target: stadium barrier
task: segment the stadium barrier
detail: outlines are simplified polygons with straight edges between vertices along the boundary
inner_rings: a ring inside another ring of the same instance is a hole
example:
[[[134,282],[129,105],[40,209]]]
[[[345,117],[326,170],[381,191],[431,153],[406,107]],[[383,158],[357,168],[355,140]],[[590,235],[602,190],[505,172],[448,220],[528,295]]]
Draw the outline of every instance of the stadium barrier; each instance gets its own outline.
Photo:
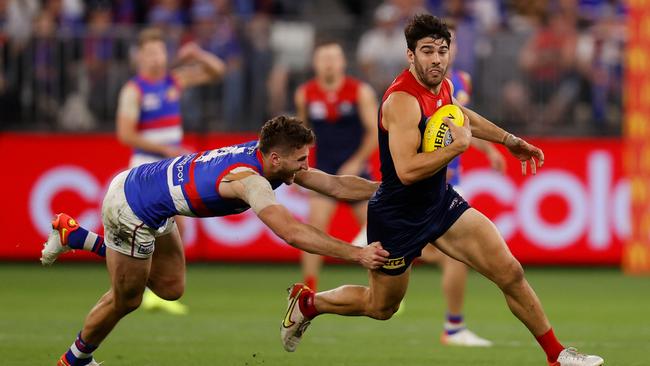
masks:
[[[477,208],[494,221],[508,242],[512,251],[524,264],[616,265],[621,263],[622,244],[630,234],[630,189],[621,167],[622,141],[615,139],[533,139],[546,153],[546,165],[533,177],[522,177],[519,164],[510,157],[507,175],[502,175],[490,170],[484,157],[472,149],[463,156],[463,195]],[[130,152],[108,134],[82,135],[60,135],[1,133],[0,138],[0,154],[7,157],[1,186],[5,196],[0,217],[5,226],[0,255],[1,260],[37,260],[43,241],[50,229],[49,222],[55,213],[64,211],[76,217],[81,224],[91,230],[101,230],[100,208],[103,196],[112,177],[125,168]],[[260,222],[251,211],[231,217],[187,220],[183,234],[188,261],[297,261],[299,252],[285,244]],[[199,150],[223,146],[256,138],[250,134],[188,135],[187,144]],[[306,193],[295,186],[278,188],[278,197],[297,217],[304,219],[308,211]],[[331,234],[349,241],[359,230],[348,207],[342,205],[332,225]],[[94,257],[88,253],[67,254],[65,260],[88,260]],[[378,166],[376,155],[372,164]]]

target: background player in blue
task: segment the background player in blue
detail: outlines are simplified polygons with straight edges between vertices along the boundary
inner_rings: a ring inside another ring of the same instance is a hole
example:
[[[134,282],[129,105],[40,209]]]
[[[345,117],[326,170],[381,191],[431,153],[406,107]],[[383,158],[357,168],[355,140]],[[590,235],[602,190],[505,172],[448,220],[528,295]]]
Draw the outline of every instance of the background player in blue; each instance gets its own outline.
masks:
[[[125,84],[120,93],[117,115],[117,136],[120,141],[134,150],[129,163],[130,168],[146,163],[154,162],[165,158],[177,156],[188,152],[182,147],[183,131],[181,116],[181,95],[185,89],[215,81],[222,77],[225,71],[225,66],[222,60],[208,52],[202,50],[194,42],[187,43],[178,51],[177,58],[178,66],[169,71],[167,50],[162,32],[155,28],[147,28],[139,33],[136,56],[136,75]],[[146,290],[142,308],[148,310],[162,310],[175,314],[185,314],[188,308],[179,302],[171,302],[160,299],[153,292]],[[176,220],[180,231],[183,232],[183,222],[181,216]]]
[[[314,141],[314,134],[298,119],[281,116],[268,121],[262,128],[259,140],[146,164],[121,173],[111,182],[102,206],[103,223],[105,231],[106,261],[111,281],[111,288],[92,309],[75,341],[57,364],[63,366],[95,365],[92,354],[100,343],[105,339],[119,320],[139,306],[146,286],[164,299],[177,299],[183,294],[185,283],[185,263],[182,251],[182,244],[173,217],[179,215],[206,217],[236,214],[252,208],[262,221],[289,244],[303,250],[357,262],[370,269],[382,267],[388,255],[378,242],[362,249],[336,239],[311,226],[296,220],[285,207],[276,202],[273,190],[282,184],[297,184],[341,200],[367,200],[377,188],[378,184],[355,176],[334,176],[308,167],[309,150]],[[80,241],[84,229],[75,224],[73,232],[61,232],[52,230],[42,254],[54,259],[60,254],[68,250],[72,242]]]
[[[468,271],[467,266],[463,263],[443,254],[432,245],[427,245],[422,251],[422,260],[428,263],[438,263],[442,268],[441,286],[446,304],[446,312],[443,331],[440,338],[441,343],[448,345],[463,346],[491,346],[492,342],[478,336],[466,327],[463,311],[464,299]],[[457,51],[458,44],[455,35],[455,25],[452,20],[446,20],[452,41],[449,47],[449,66],[446,74],[453,87],[453,96],[459,104],[468,107],[471,102],[472,87],[470,74],[452,67]],[[493,169],[503,173],[506,165],[504,157],[492,143],[480,139],[472,138],[471,145],[480,151],[484,153]],[[461,176],[462,168],[460,154],[447,165],[447,183],[452,185],[457,192],[462,195],[461,182]]]
[[[315,168],[330,174],[349,174],[369,178],[368,159],[376,149],[377,103],[375,93],[369,85],[354,78],[346,75],[346,61],[342,46],[334,41],[324,41],[315,47],[313,57],[314,78],[301,85],[296,91],[294,99],[298,118],[306,122],[314,130],[316,137],[316,151]],[[336,200],[312,191],[309,198],[310,209],[307,223],[327,232],[338,204]],[[318,276],[322,265],[322,257],[314,254],[303,252],[301,262],[304,281],[312,288],[316,288]],[[353,203],[352,208],[359,225],[365,226],[367,201]]]
[[[420,255],[422,248],[431,243],[446,254],[469,265],[495,283],[503,293],[510,309],[535,337],[546,354],[550,366],[595,366],[604,364],[602,357],[579,354],[575,349],[563,347],[556,338],[537,296],[526,280],[521,265],[514,257],[494,225],[487,218],[467,204],[446,182],[446,165],[469,147],[472,136],[505,145],[510,153],[521,162],[522,174],[530,167],[534,175],[538,164],[543,166],[544,156],[540,149],[498,127],[472,110],[461,106],[466,118],[463,127],[448,123],[453,140],[450,145],[427,153],[421,151],[421,142],[427,118],[442,105],[454,103],[452,85],[445,76],[449,61],[450,35],[445,25],[436,17],[429,15],[416,15],[405,28],[410,67],[397,77],[384,95],[379,122],[379,145],[383,181],[368,205],[368,240],[379,239],[390,254],[389,260],[378,270],[369,270],[369,286],[346,285],[329,291],[315,293],[300,283],[290,288],[288,307],[281,327],[281,337],[286,351],[294,351],[311,319],[319,314],[328,313],[351,316],[366,316],[378,319],[388,319],[395,313],[407,289],[412,260]]]

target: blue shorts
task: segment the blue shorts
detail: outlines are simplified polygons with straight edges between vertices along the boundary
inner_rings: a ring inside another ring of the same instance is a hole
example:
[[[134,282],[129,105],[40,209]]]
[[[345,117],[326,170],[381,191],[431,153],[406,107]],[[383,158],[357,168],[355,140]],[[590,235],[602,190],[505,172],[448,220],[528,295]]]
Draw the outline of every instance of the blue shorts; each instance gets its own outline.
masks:
[[[412,261],[421,255],[421,251],[427,244],[432,243],[445,233],[470,206],[454,189],[451,185],[447,185],[444,196],[441,201],[427,205],[426,203],[420,204],[388,205],[379,200],[371,200],[368,206],[368,215],[367,236],[368,244],[379,240],[386,251],[390,252],[389,260],[380,270],[389,275],[399,275],[408,269]]]

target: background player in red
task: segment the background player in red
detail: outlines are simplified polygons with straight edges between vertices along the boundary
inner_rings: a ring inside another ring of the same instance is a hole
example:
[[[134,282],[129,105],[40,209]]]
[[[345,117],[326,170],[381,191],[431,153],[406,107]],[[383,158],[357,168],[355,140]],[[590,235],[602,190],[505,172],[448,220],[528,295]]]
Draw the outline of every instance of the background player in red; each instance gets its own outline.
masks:
[[[408,286],[411,264],[425,246],[432,244],[448,255],[467,264],[495,283],[501,290],[511,311],[531,332],[546,354],[549,366],[598,366],[605,362],[601,357],[581,354],[572,348],[566,348],[557,340],[539,299],[525,278],[523,268],[512,254],[493,223],[467,203],[446,181],[446,165],[470,146],[472,136],[505,145],[510,153],[521,162],[522,174],[526,174],[529,165],[533,175],[544,162],[543,151],[498,127],[472,110],[461,106],[466,118],[463,127],[447,123],[454,141],[449,145],[431,152],[421,152],[421,145],[427,118],[443,105],[459,103],[453,98],[453,86],[445,76],[449,63],[449,46],[452,38],[447,28],[438,18],[430,15],[416,15],[405,28],[410,67],[397,77],[382,99],[379,124],[379,146],[383,181],[368,205],[368,241],[381,239],[382,245],[390,254],[389,260],[378,270],[369,270],[369,286],[347,285],[317,294],[302,284],[296,284],[289,289],[289,303],[281,328],[281,337],[285,350],[294,351],[311,320],[319,314],[328,313],[351,316],[365,316],[382,320],[388,319],[396,312]]]
[[[354,175],[370,178],[368,167],[368,159],[376,148],[376,112],[378,107],[375,93],[369,85],[354,78],[346,75],[346,59],[341,45],[332,41],[325,41],[315,47],[313,57],[313,66],[315,77],[299,87],[295,94],[295,102],[298,118],[308,123],[314,130],[316,137],[316,157],[314,167],[330,174]],[[337,207],[338,201],[315,192],[310,192],[310,211],[307,223],[327,232]],[[303,252],[301,260],[304,282],[315,289],[323,259],[319,255]],[[352,203],[352,208],[359,225],[364,227],[366,220],[367,201]]]

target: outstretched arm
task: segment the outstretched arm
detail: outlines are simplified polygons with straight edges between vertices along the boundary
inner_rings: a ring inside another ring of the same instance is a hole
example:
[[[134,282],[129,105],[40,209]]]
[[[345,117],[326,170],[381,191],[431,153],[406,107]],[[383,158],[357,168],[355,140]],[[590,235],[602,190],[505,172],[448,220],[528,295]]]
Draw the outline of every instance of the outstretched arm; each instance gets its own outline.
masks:
[[[338,200],[347,201],[360,201],[369,199],[379,186],[379,182],[370,181],[360,177],[352,175],[331,175],[317,169],[311,168],[308,170],[297,173],[295,179],[296,183],[306,188],[334,198]]]
[[[527,174],[527,165],[530,165],[532,175],[536,174],[536,168],[544,165],[544,155],[542,150],[520,138],[500,128],[493,123],[472,110],[462,106],[454,99],[453,102],[460,107],[471,122],[472,130],[472,136],[484,140],[502,144],[509,150],[511,154],[521,162],[523,175]]]
[[[215,81],[221,78],[224,74],[226,70],[225,63],[218,57],[202,49],[196,43],[192,42],[183,46],[178,53],[178,58],[182,65],[172,72],[180,84],[182,88],[187,88]]]
[[[277,235],[290,245],[307,252],[339,258],[358,263],[369,269],[377,269],[384,264],[389,254],[383,249],[379,243],[375,243],[368,249],[355,247],[332,237],[312,226],[303,223],[295,219],[285,207],[277,203],[272,187],[266,179],[252,172],[248,174],[240,174],[232,181],[227,175],[219,186],[219,193],[225,198],[240,199],[247,203],[264,223]]]

